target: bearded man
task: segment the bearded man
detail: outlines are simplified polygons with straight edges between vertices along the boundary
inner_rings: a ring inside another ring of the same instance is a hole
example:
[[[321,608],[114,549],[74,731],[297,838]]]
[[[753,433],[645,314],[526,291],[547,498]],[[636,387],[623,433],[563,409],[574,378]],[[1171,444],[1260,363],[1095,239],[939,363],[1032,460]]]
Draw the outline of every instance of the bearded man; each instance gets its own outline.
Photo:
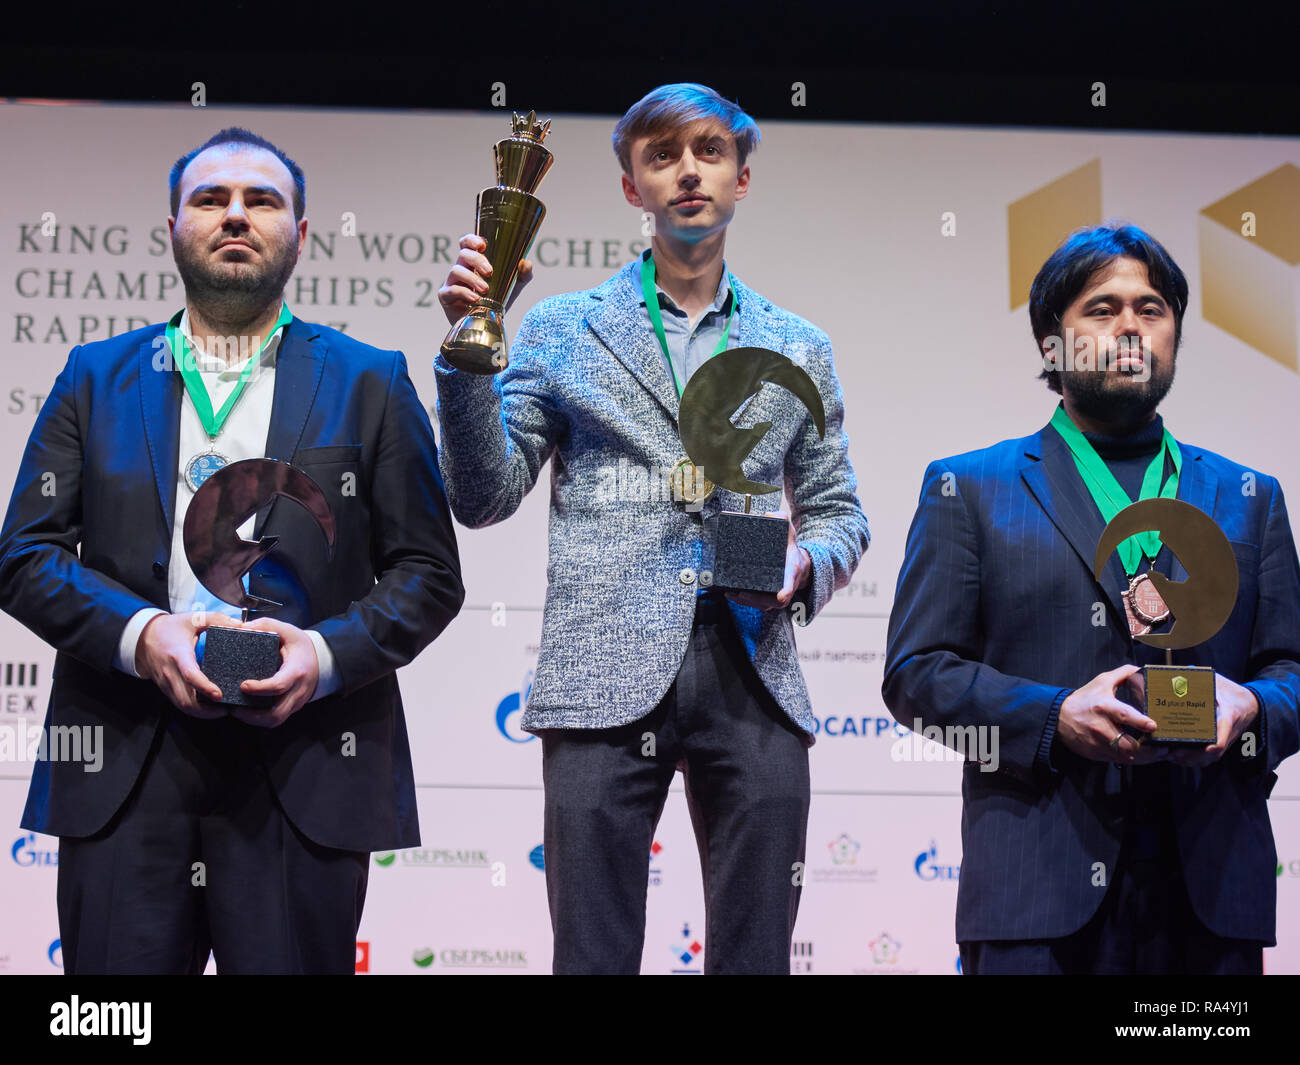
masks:
[[[895,717],[911,729],[939,725],[947,736],[988,729],[977,748],[998,750],[997,765],[968,760],[963,768],[962,862],[955,924],[964,973],[1259,973],[1263,947],[1275,943],[1275,850],[1266,801],[1281,761],[1300,747],[1300,571],[1280,485],[1271,477],[1174,438],[1156,410],[1172,384],[1189,288],[1182,272],[1161,244],[1133,225],[1101,225],[1075,232],[1045,263],[1032,285],[1029,315],[1049,386],[1062,398],[1048,425],[1033,435],[930,464],[909,536],[890,622],[882,695]],[[1140,666],[1163,662],[1163,654],[1132,638],[1174,623],[1147,589],[1152,571],[1176,582],[1195,580],[1157,535],[1126,540],[1096,580],[1092,564],[1105,524],[1130,501],[1173,496],[1208,513],[1230,540],[1240,578],[1236,604],[1217,636],[1178,653],[1180,662],[1216,670],[1216,739],[1203,747],[1176,748],[1146,739],[1158,726],[1143,713]]]
[[[66,973],[201,973],[211,950],[221,973],[351,973],[367,880],[368,852],[419,844],[414,783],[396,668],[412,660],[454,617],[464,599],[457,550],[429,419],[410,381],[404,357],[292,316],[282,295],[307,237],[302,169],[276,146],[248,131],[231,127],[177,161],[171,172],[169,230],[187,300],[172,320],[73,350],[44,403],[25,450],[0,538],[0,606],[57,650],[44,735],[96,737],[97,765],[55,757],[53,741],[35,767],[22,826],[60,837],[57,896]],[[290,461],[317,482],[334,517],[333,551],[310,513],[290,500],[268,501],[238,532],[280,541],[247,577],[247,592],[282,605],[247,627],[279,635],[281,666],[272,677],[241,682],[242,691],[271,702],[265,710],[216,702],[229,696],[203,670],[199,640],[210,626],[239,626],[238,611],[200,585],[183,550],[184,517],[201,482],[228,463],[257,457]]]

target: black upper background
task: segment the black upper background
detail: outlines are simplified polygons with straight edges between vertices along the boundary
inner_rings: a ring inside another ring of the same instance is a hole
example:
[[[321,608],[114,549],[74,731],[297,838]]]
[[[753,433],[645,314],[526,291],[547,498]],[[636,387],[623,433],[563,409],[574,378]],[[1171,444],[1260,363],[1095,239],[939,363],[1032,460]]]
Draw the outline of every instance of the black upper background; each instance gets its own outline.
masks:
[[[113,10],[107,2],[83,8],[46,1],[0,20],[0,97],[189,103],[192,82],[205,82],[208,104],[487,110],[493,81],[503,81],[511,109],[617,115],[654,85],[679,80],[705,81],[761,119],[995,125],[1254,133],[1300,134],[1300,16],[1294,1],[1205,5],[973,3],[862,3],[718,4],[690,0],[605,7],[562,0],[534,5],[433,0],[406,9],[370,2],[311,9],[242,1]],[[791,83],[807,85],[807,107],[791,107]],[[1107,107],[1091,106],[1092,82],[1106,82]]]

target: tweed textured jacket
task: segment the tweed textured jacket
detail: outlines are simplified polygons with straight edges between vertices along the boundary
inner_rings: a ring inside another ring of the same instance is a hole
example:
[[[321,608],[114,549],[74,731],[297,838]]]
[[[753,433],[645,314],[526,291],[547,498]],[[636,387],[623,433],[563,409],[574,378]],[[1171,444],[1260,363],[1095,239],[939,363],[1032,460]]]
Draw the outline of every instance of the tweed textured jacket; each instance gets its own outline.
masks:
[[[695,511],[661,490],[662,477],[684,454],[677,427],[678,399],[655,339],[641,317],[637,259],[601,286],[540,301],[522,320],[507,369],[492,379],[454,370],[439,355],[435,361],[441,441],[439,458],[453,513],[465,526],[482,527],[510,517],[552,457],[547,590],[540,652],[522,728],[611,728],[639,719],[655,708],[678,672],[690,635],[700,577],[712,568],[712,526],[720,509],[743,509],[744,497],[720,489]],[[802,593],[802,610],[765,611],[730,603],[736,626],[758,674],[788,718],[810,735],[814,722],[796,651],[791,613],[809,622],[850,578],[870,540],[843,429],[843,399],[826,334],[735,280],[739,344],[782,352],[804,368],[818,385],[826,411],[826,438],[820,438],[805,407],[787,391],[767,383],[732,417],[735,425],[773,424],[746,461],[746,474],[756,480],[783,485],[799,541],[812,558],[812,577]],[[753,498],[752,511],[776,510],[779,498],[774,494]]]

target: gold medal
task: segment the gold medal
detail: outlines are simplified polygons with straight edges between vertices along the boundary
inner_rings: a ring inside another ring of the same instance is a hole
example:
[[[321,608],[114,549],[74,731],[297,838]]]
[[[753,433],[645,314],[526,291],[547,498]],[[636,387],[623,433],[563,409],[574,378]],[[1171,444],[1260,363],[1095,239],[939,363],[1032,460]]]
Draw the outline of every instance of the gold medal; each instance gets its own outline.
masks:
[[[678,501],[693,505],[701,503],[714,491],[715,485],[705,477],[702,468],[698,466],[687,456],[679,460],[675,465],[670,476],[673,498]]]

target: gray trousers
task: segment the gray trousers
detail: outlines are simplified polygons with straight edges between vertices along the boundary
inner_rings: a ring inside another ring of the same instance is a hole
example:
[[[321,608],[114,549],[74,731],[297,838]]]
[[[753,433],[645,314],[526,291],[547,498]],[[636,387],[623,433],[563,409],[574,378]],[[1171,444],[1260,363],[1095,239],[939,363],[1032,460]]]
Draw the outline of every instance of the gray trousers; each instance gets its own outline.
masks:
[[[791,940],[800,896],[810,793],[807,744],[803,733],[781,711],[753,669],[722,598],[714,593],[699,597],[691,641],[676,678],[659,705],[644,719],[608,730],[560,729],[543,731],[545,802],[545,868],[555,941],[553,967],[556,973],[637,973],[641,967],[650,846],[674,774],[680,767],[700,855],[706,907],[705,973],[789,973]]]

